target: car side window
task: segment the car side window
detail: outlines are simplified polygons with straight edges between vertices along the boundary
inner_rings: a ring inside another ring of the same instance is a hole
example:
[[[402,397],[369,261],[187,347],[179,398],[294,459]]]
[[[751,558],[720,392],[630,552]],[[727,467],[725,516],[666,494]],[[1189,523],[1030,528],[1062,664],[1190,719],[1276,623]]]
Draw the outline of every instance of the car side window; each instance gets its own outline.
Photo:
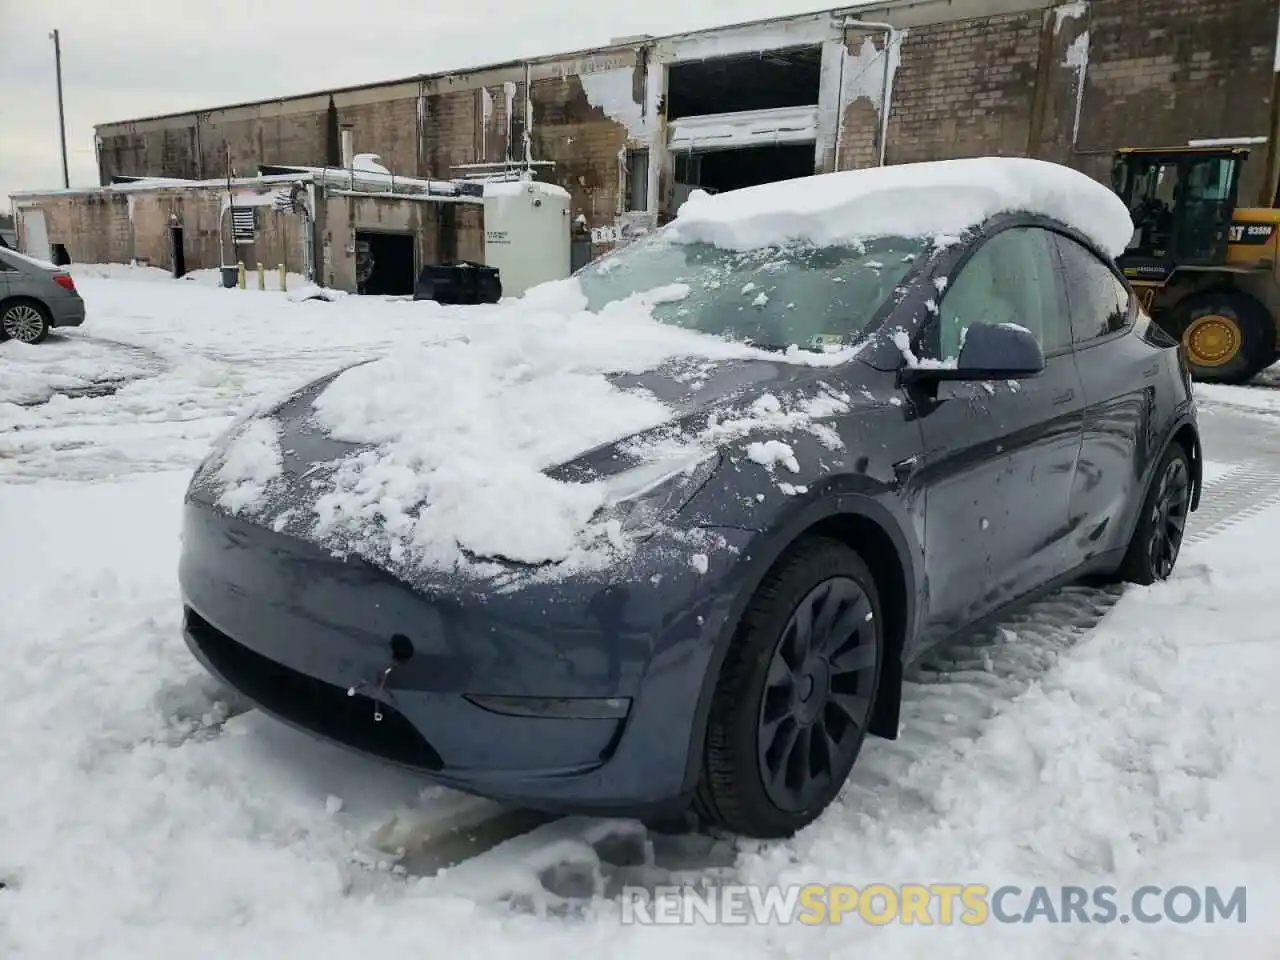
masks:
[[[1026,328],[1037,338],[1045,354],[1071,347],[1071,332],[1069,318],[1061,292],[1059,271],[1051,234],[1040,228],[1014,228],[1003,231],[985,242],[964,264],[944,289],[936,319],[937,338],[930,337],[930,347],[943,362],[958,359],[966,330],[973,323],[1011,323]]]
[[[1081,344],[1127,329],[1133,319],[1133,299],[1129,291],[1107,264],[1086,248],[1070,238],[1060,235],[1055,237],[1061,258],[1072,324],[1074,343]]]

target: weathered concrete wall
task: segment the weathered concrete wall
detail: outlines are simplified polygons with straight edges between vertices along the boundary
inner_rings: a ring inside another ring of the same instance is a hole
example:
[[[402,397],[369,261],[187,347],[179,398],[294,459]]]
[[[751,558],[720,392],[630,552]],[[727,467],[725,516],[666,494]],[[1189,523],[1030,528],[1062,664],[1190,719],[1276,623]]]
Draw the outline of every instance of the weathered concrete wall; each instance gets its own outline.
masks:
[[[133,255],[133,241],[128,197],[123,195],[102,196],[94,195],[77,202],[69,198],[39,204],[44,213],[47,233],[51,243],[63,243],[74,262],[127,262]]]
[[[253,269],[260,263],[272,270],[283,262],[290,271],[303,272],[301,219],[264,205],[257,208],[256,242],[232,247],[222,239],[229,234],[229,224],[224,225],[224,192],[187,189],[58,194],[22,202],[24,207],[43,210],[50,243],[63,243],[74,262],[105,263],[126,263],[132,260],[167,269],[173,267],[170,227],[175,221],[182,226],[184,259],[187,270],[218,267],[226,256]]]

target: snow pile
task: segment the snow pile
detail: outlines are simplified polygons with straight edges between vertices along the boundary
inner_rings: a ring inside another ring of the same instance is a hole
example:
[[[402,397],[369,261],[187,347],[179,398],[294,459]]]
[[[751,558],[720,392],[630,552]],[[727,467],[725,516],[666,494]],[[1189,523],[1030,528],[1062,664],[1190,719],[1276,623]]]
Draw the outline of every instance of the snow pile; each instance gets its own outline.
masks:
[[[355,155],[352,161],[352,169],[357,171],[374,173],[391,176],[391,171],[380,163],[381,157],[377,154],[363,153]]]
[[[979,158],[895,165],[838,172],[761,185],[714,196],[696,190],[679,210],[675,224],[676,237],[689,242],[707,242],[723,248],[748,250],[800,241],[819,245],[850,243],[881,236],[926,237],[945,240],[959,236],[992,217],[1007,212],[1030,212],[1052,217],[1090,237],[1110,256],[1119,256],[1132,238],[1134,227],[1122,200],[1099,182],[1065,166],[1027,158]]]
[[[91,263],[72,264],[65,268],[76,278],[163,282],[177,280],[202,286],[222,288],[221,268],[201,268],[187,272],[180,278],[174,278],[171,270],[135,261],[127,264],[109,263],[105,264]],[[301,274],[294,272],[286,272],[286,288],[292,297],[293,291],[315,286]],[[264,280],[265,292],[280,292],[280,281],[278,268],[269,266],[264,269]],[[259,292],[256,268],[246,266],[245,292]],[[340,291],[323,290],[326,295],[344,293]]]
[[[457,334],[488,308],[447,308],[440,305],[348,296],[338,304],[292,303],[289,296],[223,289],[201,282],[174,282],[166,272],[153,268],[112,265],[109,280],[91,275],[100,265],[80,265],[72,269],[90,311],[84,327],[57,331],[34,348],[8,341],[0,345],[0,479],[59,477],[70,479],[174,469],[191,470],[207,456],[211,444],[233,418],[263,398],[277,396],[361,360],[372,359],[430,339]]]
[[[268,486],[282,475],[283,458],[280,446],[278,423],[270,418],[250,419],[230,440],[216,475],[224,487],[218,503],[232,513],[251,512],[260,507]]]
[[[134,261],[130,263],[72,263],[65,268],[77,279],[106,279],[136,281],[170,281],[174,279],[170,270]]]
[[[651,306],[687,294],[678,284],[610,304],[598,313],[589,313],[574,281],[547,285],[518,302],[468,324],[465,336],[405,351],[342,373],[314,400],[316,419],[332,439],[376,446],[342,462],[315,506],[320,518],[316,534],[347,549],[448,570],[465,561],[460,550],[481,558],[501,558],[526,563],[603,561],[603,554],[589,556],[591,541],[604,550],[619,547],[602,520],[592,528],[591,520],[608,502],[605,482],[569,483],[552,479],[543,473],[594,448],[667,425],[676,411],[645,391],[619,389],[609,375],[645,372],[675,358],[780,360],[779,355],[658,322],[649,313]],[[794,362],[826,363],[824,355],[795,353]],[[752,420],[751,426],[770,425],[768,420]]]

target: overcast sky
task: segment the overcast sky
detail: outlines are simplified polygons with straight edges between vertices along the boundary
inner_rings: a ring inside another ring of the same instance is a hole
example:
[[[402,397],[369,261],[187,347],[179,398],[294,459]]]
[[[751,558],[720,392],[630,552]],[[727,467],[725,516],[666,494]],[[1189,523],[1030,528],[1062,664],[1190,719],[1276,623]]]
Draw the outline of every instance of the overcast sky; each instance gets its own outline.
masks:
[[[824,8],[823,0],[556,0],[546,3],[510,0],[270,0],[0,0],[0,211],[7,211],[10,191],[61,187],[54,52],[49,33],[57,27],[61,36],[70,179],[73,187],[97,184],[92,128],[95,124],[402,77],[596,45],[618,36],[641,33],[660,34]]]

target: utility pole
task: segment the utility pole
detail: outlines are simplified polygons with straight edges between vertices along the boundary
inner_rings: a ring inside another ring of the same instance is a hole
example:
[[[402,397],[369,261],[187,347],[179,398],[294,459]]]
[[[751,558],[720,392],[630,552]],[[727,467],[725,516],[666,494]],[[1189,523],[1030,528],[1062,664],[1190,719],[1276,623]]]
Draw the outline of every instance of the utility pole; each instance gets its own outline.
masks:
[[[69,188],[69,179],[66,138],[62,74],[60,40],[59,30],[55,29],[49,36],[54,42],[55,58],[61,151],[64,188]]]

